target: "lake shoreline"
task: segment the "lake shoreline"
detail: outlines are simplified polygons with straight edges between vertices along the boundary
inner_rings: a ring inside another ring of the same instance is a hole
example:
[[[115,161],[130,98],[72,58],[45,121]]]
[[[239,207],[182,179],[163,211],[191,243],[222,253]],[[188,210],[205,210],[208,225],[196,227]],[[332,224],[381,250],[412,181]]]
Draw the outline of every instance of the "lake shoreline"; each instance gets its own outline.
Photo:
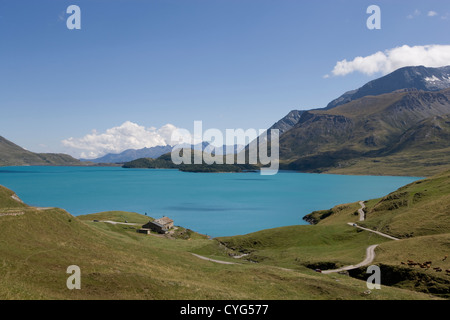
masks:
[[[343,176],[351,176],[374,177],[402,177],[422,179],[429,178],[428,176],[421,176],[399,175],[367,174],[357,174],[353,173],[349,174],[344,173],[322,172],[307,172],[301,171],[280,169],[277,173],[287,174],[285,173],[306,174],[328,175]],[[94,168],[98,167],[109,168],[107,167],[116,168],[123,168],[122,164],[100,164],[96,165],[39,165],[35,166],[29,165],[7,166],[0,166],[0,170],[3,168],[11,168],[34,167],[65,167],[69,168],[76,167],[87,168],[91,167]],[[254,170],[242,171],[238,172],[230,171],[219,171],[215,172],[199,171],[184,171],[177,168],[125,168],[123,169],[142,170],[160,170],[177,171],[187,173],[248,173],[258,173],[261,171]]]
[[[328,209],[340,203],[348,203],[380,197],[421,178],[413,177],[356,176],[291,172],[282,171],[274,176],[264,176],[250,173],[243,175],[228,173],[202,175],[178,171],[177,169],[129,170],[118,167],[30,166],[17,166],[0,168],[0,184],[16,192],[24,202],[37,207],[57,207],[65,209],[74,216],[107,211],[145,212],[154,217],[168,216],[174,220],[176,224],[213,237],[245,234],[261,230],[291,225],[302,225],[307,223],[301,218],[314,211]],[[367,185],[364,189],[353,187],[356,185]]]

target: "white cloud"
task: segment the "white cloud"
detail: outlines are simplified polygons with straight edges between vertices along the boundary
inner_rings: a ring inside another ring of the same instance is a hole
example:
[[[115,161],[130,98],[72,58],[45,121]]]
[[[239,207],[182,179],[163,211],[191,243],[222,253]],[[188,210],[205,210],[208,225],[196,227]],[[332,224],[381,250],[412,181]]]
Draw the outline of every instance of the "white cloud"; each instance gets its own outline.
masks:
[[[433,17],[437,15],[438,15],[438,13],[434,11],[429,11],[427,15],[429,16],[427,17]]]
[[[407,16],[408,19],[412,19],[416,17],[421,15],[421,10],[420,12],[417,8],[413,13]]]
[[[108,129],[103,133],[99,133],[95,130],[81,138],[69,138],[62,141],[62,144],[67,147],[72,155],[90,159],[100,157],[108,153],[119,153],[128,149],[140,149],[146,147],[152,147],[160,145],[166,145],[171,144],[170,138],[173,132],[178,129],[172,124],[167,124],[158,129],[153,127],[147,128],[126,120],[122,125]]]
[[[415,46],[411,47],[407,45],[377,52],[371,55],[364,57],[359,56],[350,61],[344,60],[337,62],[331,73],[335,76],[343,76],[355,72],[359,72],[368,75],[372,75],[378,73],[387,74],[399,68],[407,66],[416,66],[421,65],[429,67],[437,67],[450,65],[450,45],[437,45]]]

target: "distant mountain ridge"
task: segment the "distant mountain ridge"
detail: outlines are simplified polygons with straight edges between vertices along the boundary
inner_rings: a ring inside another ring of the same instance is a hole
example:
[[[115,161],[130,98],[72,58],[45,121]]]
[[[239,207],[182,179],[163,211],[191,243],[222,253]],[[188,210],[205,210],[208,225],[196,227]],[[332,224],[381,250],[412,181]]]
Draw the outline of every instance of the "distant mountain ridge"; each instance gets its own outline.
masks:
[[[301,117],[304,111],[300,110],[292,110],[284,117],[269,128],[269,132],[274,129],[278,129],[279,130],[279,134],[281,135],[292,128],[297,124]]]
[[[351,91],[332,101],[326,108],[303,111],[292,111],[271,127],[283,129],[280,139],[280,168],[310,172],[320,172],[362,174],[419,174],[423,175],[432,174],[450,167],[450,66],[439,68],[411,67],[401,68],[388,75],[370,82],[359,89]]]
[[[173,146],[168,145],[164,146],[158,146],[146,148],[138,149],[129,149],[117,154],[110,153],[98,158],[92,159],[79,159],[84,162],[105,163],[124,163],[136,160],[142,158],[156,159],[163,155],[172,151]],[[183,147],[192,148],[195,150],[205,150],[209,152],[213,152],[212,146],[208,142],[204,142],[195,145],[191,145],[187,144]],[[239,145],[230,146],[234,153],[239,151],[244,147]],[[218,149],[219,151],[218,155],[222,155],[226,154],[227,150],[227,146],[222,146],[224,147]]]
[[[428,68],[419,66],[401,68],[383,77],[369,82],[360,88],[346,93],[328,104],[326,108],[309,110],[292,110],[270,128],[280,130],[280,168],[299,171],[356,174],[428,175],[450,168],[450,66],[438,68]],[[29,165],[84,165],[80,161],[64,154],[46,154],[29,152],[0,136],[0,166]],[[118,154],[111,154],[88,161],[100,163],[122,163],[145,158],[158,158],[172,150],[171,145],[135,150],[131,149]],[[195,150],[208,150],[209,142],[205,142],[191,147]],[[243,146],[234,146],[234,153],[239,152]],[[221,150],[225,153],[227,147],[223,146]]]
[[[110,153],[98,158],[94,159],[79,159],[82,161],[88,161],[96,163],[123,163],[135,160],[139,158],[157,158],[166,153],[171,152],[172,147],[168,145],[164,146],[157,146],[148,148],[136,149],[129,149],[117,154]]]
[[[52,165],[56,166],[61,165],[82,165],[82,162],[66,154],[42,153],[34,153],[26,150],[1,136],[0,137],[0,166],[12,166],[35,165]]]
[[[284,157],[291,158],[299,154],[304,155],[313,154],[317,151],[324,149],[325,144],[327,150],[338,149],[348,144],[354,149],[369,151],[386,146],[393,142],[395,137],[399,138],[405,131],[410,129],[422,121],[438,116],[444,116],[450,113],[450,89],[437,92],[408,92],[400,93],[396,92],[375,97],[365,97],[337,107],[330,110],[317,110],[305,111],[297,124],[280,138],[280,152]]]
[[[427,91],[439,91],[450,87],[450,66],[448,66],[437,68],[429,68],[422,66],[415,67],[407,67],[401,68],[385,76],[369,82],[360,88],[358,89],[347,92],[338,98],[330,102],[325,109],[331,109],[338,106],[369,95],[379,95],[393,92],[398,90],[411,89]]]

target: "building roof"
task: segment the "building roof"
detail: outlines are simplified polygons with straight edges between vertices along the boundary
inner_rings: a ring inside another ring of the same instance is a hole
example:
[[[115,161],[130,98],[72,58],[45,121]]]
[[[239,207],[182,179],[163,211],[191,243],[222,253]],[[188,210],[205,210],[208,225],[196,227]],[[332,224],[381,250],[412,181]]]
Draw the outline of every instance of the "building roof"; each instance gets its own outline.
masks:
[[[162,217],[162,218],[155,220],[154,221],[154,222],[164,225],[175,222],[171,219],[167,217]]]
[[[150,227],[152,225],[156,226],[162,229],[165,229],[165,226],[155,221],[149,221],[148,223],[142,226],[142,228],[145,228],[143,229]]]
[[[155,221],[154,221],[150,222],[150,223],[158,226],[162,228],[164,228],[164,225],[161,224]]]

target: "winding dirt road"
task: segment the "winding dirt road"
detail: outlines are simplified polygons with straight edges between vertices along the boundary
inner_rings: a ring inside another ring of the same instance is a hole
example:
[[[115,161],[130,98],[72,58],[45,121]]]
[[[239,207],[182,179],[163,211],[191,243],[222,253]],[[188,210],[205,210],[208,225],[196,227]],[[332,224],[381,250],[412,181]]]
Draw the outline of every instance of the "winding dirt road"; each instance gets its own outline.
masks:
[[[364,221],[365,219],[365,213],[364,211],[365,205],[363,201],[360,201],[359,203],[361,207],[362,208],[358,209],[359,217],[359,221]]]
[[[237,263],[230,262],[218,260],[213,259],[209,258],[193,253],[190,253],[193,255],[203,260],[210,261],[215,263],[224,264],[230,265],[237,264]]]
[[[338,269],[328,270],[322,270],[321,273],[327,274],[331,273],[335,273],[354,269],[371,264],[375,258],[375,249],[379,244],[369,246],[366,250],[366,258],[360,263],[356,265],[352,265],[344,267]],[[348,222],[348,225],[367,231],[378,234],[379,235],[388,238],[392,240],[401,240],[399,239],[380,232],[359,226],[355,223]],[[359,216],[359,221],[365,221],[365,215],[364,211],[365,205],[363,201],[358,202],[362,207],[358,210]]]
[[[378,234],[379,235],[388,238],[392,240],[401,240],[399,239],[386,234],[382,233],[381,232],[366,228],[357,225],[357,224],[348,222],[348,225],[361,229],[367,231]]]
[[[366,259],[359,263],[359,264],[347,266],[338,269],[328,270],[324,270],[320,272],[326,274],[333,273],[337,273],[342,271],[346,271],[359,268],[360,267],[368,265],[372,263],[375,257],[375,249],[378,245],[377,243],[376,245],[372,245],[367,248],[366,251]]]
[[[374,261],[375,257],[375,250],[378,245],[379,244],[375,244],[370,246],[366,248],[366,258],[361,262],[355,265],[346,266],[338,269],[324,270],[319,271],[324,274],[336,273],[350,270],[359,268],[365,266],[370,265]],[[359,226],[355,223],[348,222],[348,225],[367,231],[372,232],[384,237],[388,238],[392,240],[401,240],[399,239],[380,232]],[[236,263],[223,261],[212,259],[192,253],[195,256],[201,259],[217,263],[224,264],[238,264]],[[359,221],[365,221],[365,215],[364,211],[365,205],[363,201],[358,202],[362,207],[358,210],[359,216]],[[289,269],[284,269],[287,270],[293,270]]]

